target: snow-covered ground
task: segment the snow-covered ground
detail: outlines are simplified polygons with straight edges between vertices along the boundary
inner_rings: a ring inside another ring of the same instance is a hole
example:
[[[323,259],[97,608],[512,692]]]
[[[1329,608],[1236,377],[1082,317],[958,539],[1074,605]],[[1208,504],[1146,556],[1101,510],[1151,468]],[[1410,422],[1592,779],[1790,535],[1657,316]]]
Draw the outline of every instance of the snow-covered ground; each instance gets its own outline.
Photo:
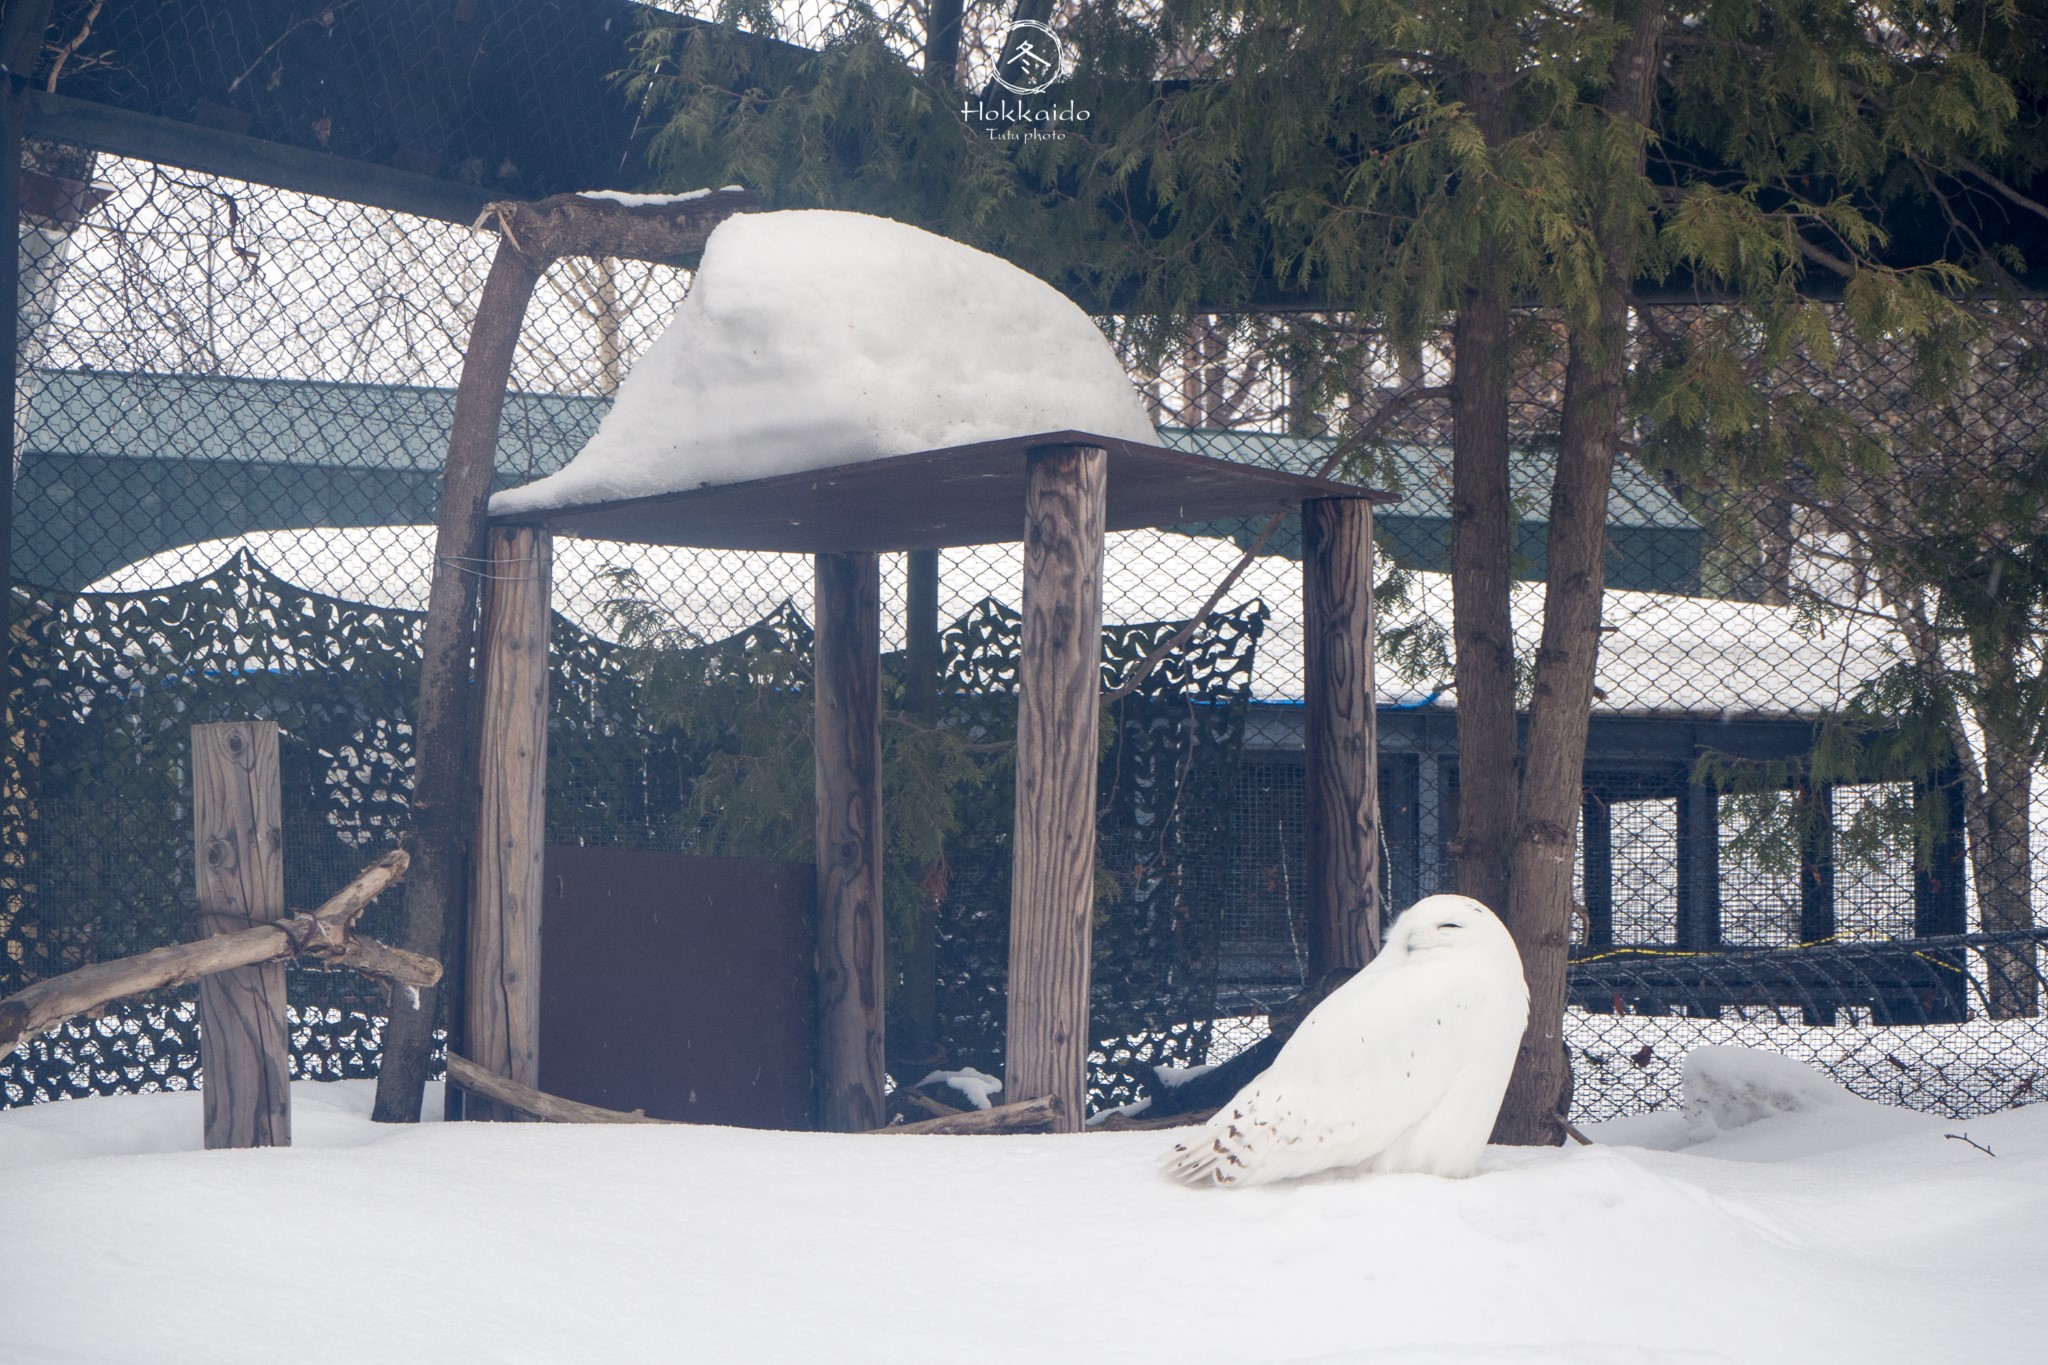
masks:
[[[68,1101],[0,1114],[0,1243],[9,1253],[2,1358],[38,1362],[415,1362],[1071,1360],[1619,1365],[1623,1362],[2002,1362],[2038,1359],[2048,1330],[2048,1104],[1957,1123],[1851,1099],[1775,1059],[1723,1054],[1704,1070],[1693,1109],[1601,1125],[1592,1148],[1492,1152],[1475,1179],[1342,1175],[1249,1190],[1185,1190],[1154,1168],[1160,1133],[1008,1138],[845,1137],[697,1127],[371,1126],[368,1083],[298,1083],[293,1150],[202,1153],[197,1093]],[[1996,1156],[1944,1135],[1964,1131]]]

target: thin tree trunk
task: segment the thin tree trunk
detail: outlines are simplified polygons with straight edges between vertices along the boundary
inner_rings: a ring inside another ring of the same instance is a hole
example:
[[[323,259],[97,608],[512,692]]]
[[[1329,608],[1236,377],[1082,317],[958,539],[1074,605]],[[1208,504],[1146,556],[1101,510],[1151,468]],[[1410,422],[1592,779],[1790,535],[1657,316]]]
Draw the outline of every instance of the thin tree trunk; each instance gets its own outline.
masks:
[[[1452,845],[1457,889],[1493,909],[1503,909],[1509,896],[1509,849],[1516,796],[1517,730],[1510,571],[1512,547],[1508,413],[1512,324],[1509,308],[1488,279],[1486,287],[1468,291],[1454,326],[1452,541],[1452,577],[1459,774],[1457,825]]]
[[[500,242],[482,295],[459,386],[443,484],[434,567],[424,634],[419,707],[414,722],[414,783],[411,801],[413,869],[409,878],[399,947],[446,963],[461,960],[452,936],[464,892],[470,723],[469,693],[478,586],[484,559],[486,510],[493,480],[497,437],[513,356],[538,275],[537,266],[508,239]],[[437,990],[393,990],[389,1003],[373,1117],[377,1122],[418,1122],[430,1065]]]
[[[1508,283],[1498,266],[1483,260],[1474,267],[1453,324],[1451,548],[1459,785],[1457,824],[1450,844],[1456,889],[1498,911],[1505,907],[1509,892],[1509,846],[1514,814],[1517,748],[1515,652],[1511,610],[1512,519],[1509,476],[1513,327]],[[1505,95],[1512,72],[1504,43],[1491,57],[1480,51],[1464,82],[1464,99],[1489,146],[1498,148],[1511,134]],[[1467,16],[1474,33],[1498,33],[1503,20],[1489,0],[1472,0]]]
[[[1988,706],[1977,707],[1983,738],[1982,779],[1968,789],[1966,812],[1981,931],[1987,933],[2028,931],[2035,927],[2032,903],[2031,815],[2033,788],[2032,758],[2024,742],[2015,742]],[[2037,947],[1992,948],[1985,953],[1987,1009],[1993,1019],[2035,1018],[2040,1014],[2041,994]],[[2017,639],[1998,639],[1977,652],[1979,678],[2008,711],[2018,695],[2016,655],[2021,645]]]
[[[1636,270],[1636,238],[1595,186],[1596,223],[1604,270],[1593,312],[1571,319],[1560,444],[1550,503],[1544,621],[1538,654],[1512,849],[1506,921],[1520,951],[1530,989],[1530,1018],[1495,1132],[1495,1140],[1522,1145],[1555,1145],[1565,1138],[1558,1111],[1567,1094],[1571,1071],[1563,1034],[1576,822],[1584,792],[1584,764],[1598,646],[1604,572],[1607,497],[1626,396],[1629,297]],[[1621,16],[1633,26],[1616,50],[1605,108],[1616,119],[1646,124],[1651,113],[1664,9],[1653,0],[1644,1]]]

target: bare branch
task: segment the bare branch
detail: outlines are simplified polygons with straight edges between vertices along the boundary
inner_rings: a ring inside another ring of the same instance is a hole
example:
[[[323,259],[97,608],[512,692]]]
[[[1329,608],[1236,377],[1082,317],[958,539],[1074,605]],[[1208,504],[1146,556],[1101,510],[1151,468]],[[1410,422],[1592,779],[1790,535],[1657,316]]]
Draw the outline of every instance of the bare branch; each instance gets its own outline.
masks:
[[[392,850],[363,870],[350,884],[315,911],[79,969],[34,984],[0,1002],[0,1055],[12,1049],[25,1039],[77,1015],[96,1012],[115,1000],[193,981],[225,970],[308,955],[364,966],[407,984],[430,985],[440,978],[439,964],[349,937],[349,929],[374,897],[404,875],[410,859],[404,850]]]

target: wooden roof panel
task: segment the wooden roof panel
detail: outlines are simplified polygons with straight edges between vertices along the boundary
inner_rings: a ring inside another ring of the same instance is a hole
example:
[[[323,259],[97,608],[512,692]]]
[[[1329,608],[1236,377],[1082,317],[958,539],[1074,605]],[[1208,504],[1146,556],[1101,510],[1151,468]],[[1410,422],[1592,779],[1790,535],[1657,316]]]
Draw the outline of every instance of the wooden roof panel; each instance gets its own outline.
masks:
[[[564,536],[700,548],[802,552],[893,551],[1010,542],[1022,539],[1025,459],[1028,448],[1046,445],[1090,445],[1108,450],[1106,526],[1111,531],[1176,525],[1296,509],[1304,500],[1327,497],[1393,501],[1391,495],[1357,486],[1073,431],[1063,431],[891,457],[743,482],[574,507],[529,510],[493,517],[493,523],[540,525]]]

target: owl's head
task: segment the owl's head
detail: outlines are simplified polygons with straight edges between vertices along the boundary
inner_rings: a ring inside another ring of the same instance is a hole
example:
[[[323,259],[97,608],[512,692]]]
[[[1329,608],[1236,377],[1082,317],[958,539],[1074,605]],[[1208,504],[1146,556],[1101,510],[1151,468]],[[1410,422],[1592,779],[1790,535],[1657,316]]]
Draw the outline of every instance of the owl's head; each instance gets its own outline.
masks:
[[[1458,949],[1467,950],[1484,946],[1493,950],[1512,941],[1501,921],[1483,904],[1472,898],[1451,894],[1436,894],[1418,901],[1399,916],[1388,931],[1386,949],[1412,955]]]

